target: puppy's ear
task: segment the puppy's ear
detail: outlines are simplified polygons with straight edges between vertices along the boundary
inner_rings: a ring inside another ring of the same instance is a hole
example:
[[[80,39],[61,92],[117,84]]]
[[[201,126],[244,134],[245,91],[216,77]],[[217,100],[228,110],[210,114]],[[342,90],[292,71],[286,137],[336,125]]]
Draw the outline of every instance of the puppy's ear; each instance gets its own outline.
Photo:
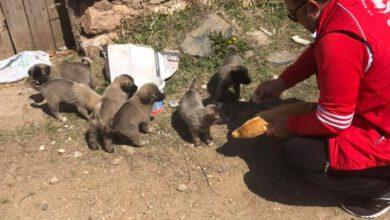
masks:
[[[129,94],[134,94],[137,90],[139,88],[132,83],[124,83],[122,84],[121,85],[121,90]]]
[[[34,69],[35,71],[35,66],[34,66],[30,68],[29,67],[28,74],[31,78],[33,75]]]
[[[141,103],[145,104],[149,104],[152,103],[152,97],[149,93],[145,92],[141,92],[143,93],[139,93],[138,95],[140,99]]]
[[[47,74],[45,75],[49,76],[51,71],[51,66],[47,65],[45,65],[43,69],[43,71]]]

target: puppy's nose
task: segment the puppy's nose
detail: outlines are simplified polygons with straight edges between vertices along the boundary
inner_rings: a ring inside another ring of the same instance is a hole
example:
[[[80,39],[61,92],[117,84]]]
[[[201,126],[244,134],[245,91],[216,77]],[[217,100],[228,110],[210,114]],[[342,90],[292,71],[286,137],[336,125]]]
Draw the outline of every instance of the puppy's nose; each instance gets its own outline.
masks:
[[[160,97],[161,101],[165,99],[166,97],[164,93],[160,93]]]
[[[132,92],[136,92],[138,89],[139,88],[135,85],[132,85],[131,90]]]

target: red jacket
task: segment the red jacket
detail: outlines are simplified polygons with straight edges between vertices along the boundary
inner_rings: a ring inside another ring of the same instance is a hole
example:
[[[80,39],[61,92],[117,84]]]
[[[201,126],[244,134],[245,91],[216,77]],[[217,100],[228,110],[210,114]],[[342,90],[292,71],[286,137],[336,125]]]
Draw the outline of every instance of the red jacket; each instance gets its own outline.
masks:
[[[337,170],[358,170],[375,167],[390,165],[390,11],[390,0],[332,0],[322,13],[318,27],[316,41],[302,54],[298,60],[281,75],[281,79],[290,87],[316,73],[320,94],[317,111],[308,114],[289,117],[288,122],[288,128],[298,135],[329,135],[329,156],[331,168]]]

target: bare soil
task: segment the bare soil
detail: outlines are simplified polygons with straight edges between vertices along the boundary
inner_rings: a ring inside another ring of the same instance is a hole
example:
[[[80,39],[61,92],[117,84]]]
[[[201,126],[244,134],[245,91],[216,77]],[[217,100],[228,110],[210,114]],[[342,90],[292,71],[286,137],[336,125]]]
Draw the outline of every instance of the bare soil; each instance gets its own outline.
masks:
[[[0,174],[0,219],[205,219],[209,218],[218,219],[353,219],[338,207],[343,196],[306,184],[287,171],[282,162],[277,140],[264,138],[248,141],[234,141],[227,138],[228,131],[241,122],[256,110],[237,105],[229,110],[234,119],[228,126],[217,126],[213,128],[214,146],[195,148],[187,142],[189,136],[175,111],[166,106],[165,111],[154,120],[155,130],[153,134],[143,137],[149,141],[149,146],[142,148],[118,147],[115,154],[89,150],[84,137],[87,127],[87,122],[71,113],[66,114],[70,121],[63,123],[58,122],[41,110],[31,107],[29,96],[35,93],[23,82],[0,86],[0,96],[2,100],[0,111]],[[380,219],[389,219],[389,214]],[[58,149],[63,149],[65,153],[59,153]]]

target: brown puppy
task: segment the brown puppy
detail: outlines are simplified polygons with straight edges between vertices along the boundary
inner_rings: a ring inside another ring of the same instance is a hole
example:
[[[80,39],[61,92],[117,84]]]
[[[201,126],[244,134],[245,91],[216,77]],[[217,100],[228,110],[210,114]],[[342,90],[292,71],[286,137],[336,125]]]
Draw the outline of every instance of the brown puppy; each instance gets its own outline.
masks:
[[[90,67],[93,61],[87,57],[82,59],[82,63],[69,62],[58,65],[54,65],[50,66],[45,64],[37,64],[30,68],[28,72],[29,76],[33,79],[33,83],[38,86],[43,84],[50,80],[57,79],[66,79],[92,87],[92,83],[90,73]]]
[[[239,100],[240,98],[240,90],[241,84],[247,85],[251,83],[251,80],[248,73],[248,69],[244,66],[242,58],[238,55],[236,47],[229,45],[230,55],[225,58],[223,62],[218,71],[218,82],[215,94],[213,100],[219,102],[224,101],[224,97],[227,92],[229,88],[233,87],[236,94],[236,99]]]
[[[145,145],[145,142],[141,141],[140,129],[149,134],[151,130],[149,126],[153,104],[156,102],[162,101],[165,99],[165,95],[159,91],[158,87],[153,83],[148,83],[141,87],[137,93],[121,107],[115,115],[113,120],[111,123],[111,133],[112,137],[115,136],[132,143],[132,145],[140,147]],[[114,152],[114,149],[112,145],[112,138],[105,141],[106,147],[107,152]]]
[[[200,139],[199,134],[203,132],[205,135],[206,140],[205,141],[208,146],[212,143],[212,139],[210,131],[210,126],[217,124],[222,124],[226,122],[221,109],[217,106],[213,104],[207,105],[205,108],[200,97],[196,90],[196,80],[194,79],[189,89],[182,98],[180,102],[179,109],[179,113],[182,118],[186,123],[192,136],[195,147],[200,145]]]
[[[109,85],[103,94],[101,101],[96,105],[91,118],[90,123],[88,134],[88,139],[91,150],[95,150],[99,149],[97,137],[99,133],[103,133],[103,139],[106,140],[105,136],[108,132],[108,124],[115,114],[124,103],[131,97],[132,97],[137,90],[137,86],[135,85],[132,77],[127,75],[119,75],[114,81],[111,85]]]
[[[72,104],[76,106],[78,111],[87,119],[89,119],[89,114],[88,112],[93,110],[97,103],[101,100],[101,96],[99,95],[86,85],[74,82],[69,80],[59,79],[55,79],[45,83],[37,89],[41,92],[44,99],[48,105],[51,112],[58,120],[62,121],[66,121],[66,118],[60,114],[59,109],[60,103]]]

